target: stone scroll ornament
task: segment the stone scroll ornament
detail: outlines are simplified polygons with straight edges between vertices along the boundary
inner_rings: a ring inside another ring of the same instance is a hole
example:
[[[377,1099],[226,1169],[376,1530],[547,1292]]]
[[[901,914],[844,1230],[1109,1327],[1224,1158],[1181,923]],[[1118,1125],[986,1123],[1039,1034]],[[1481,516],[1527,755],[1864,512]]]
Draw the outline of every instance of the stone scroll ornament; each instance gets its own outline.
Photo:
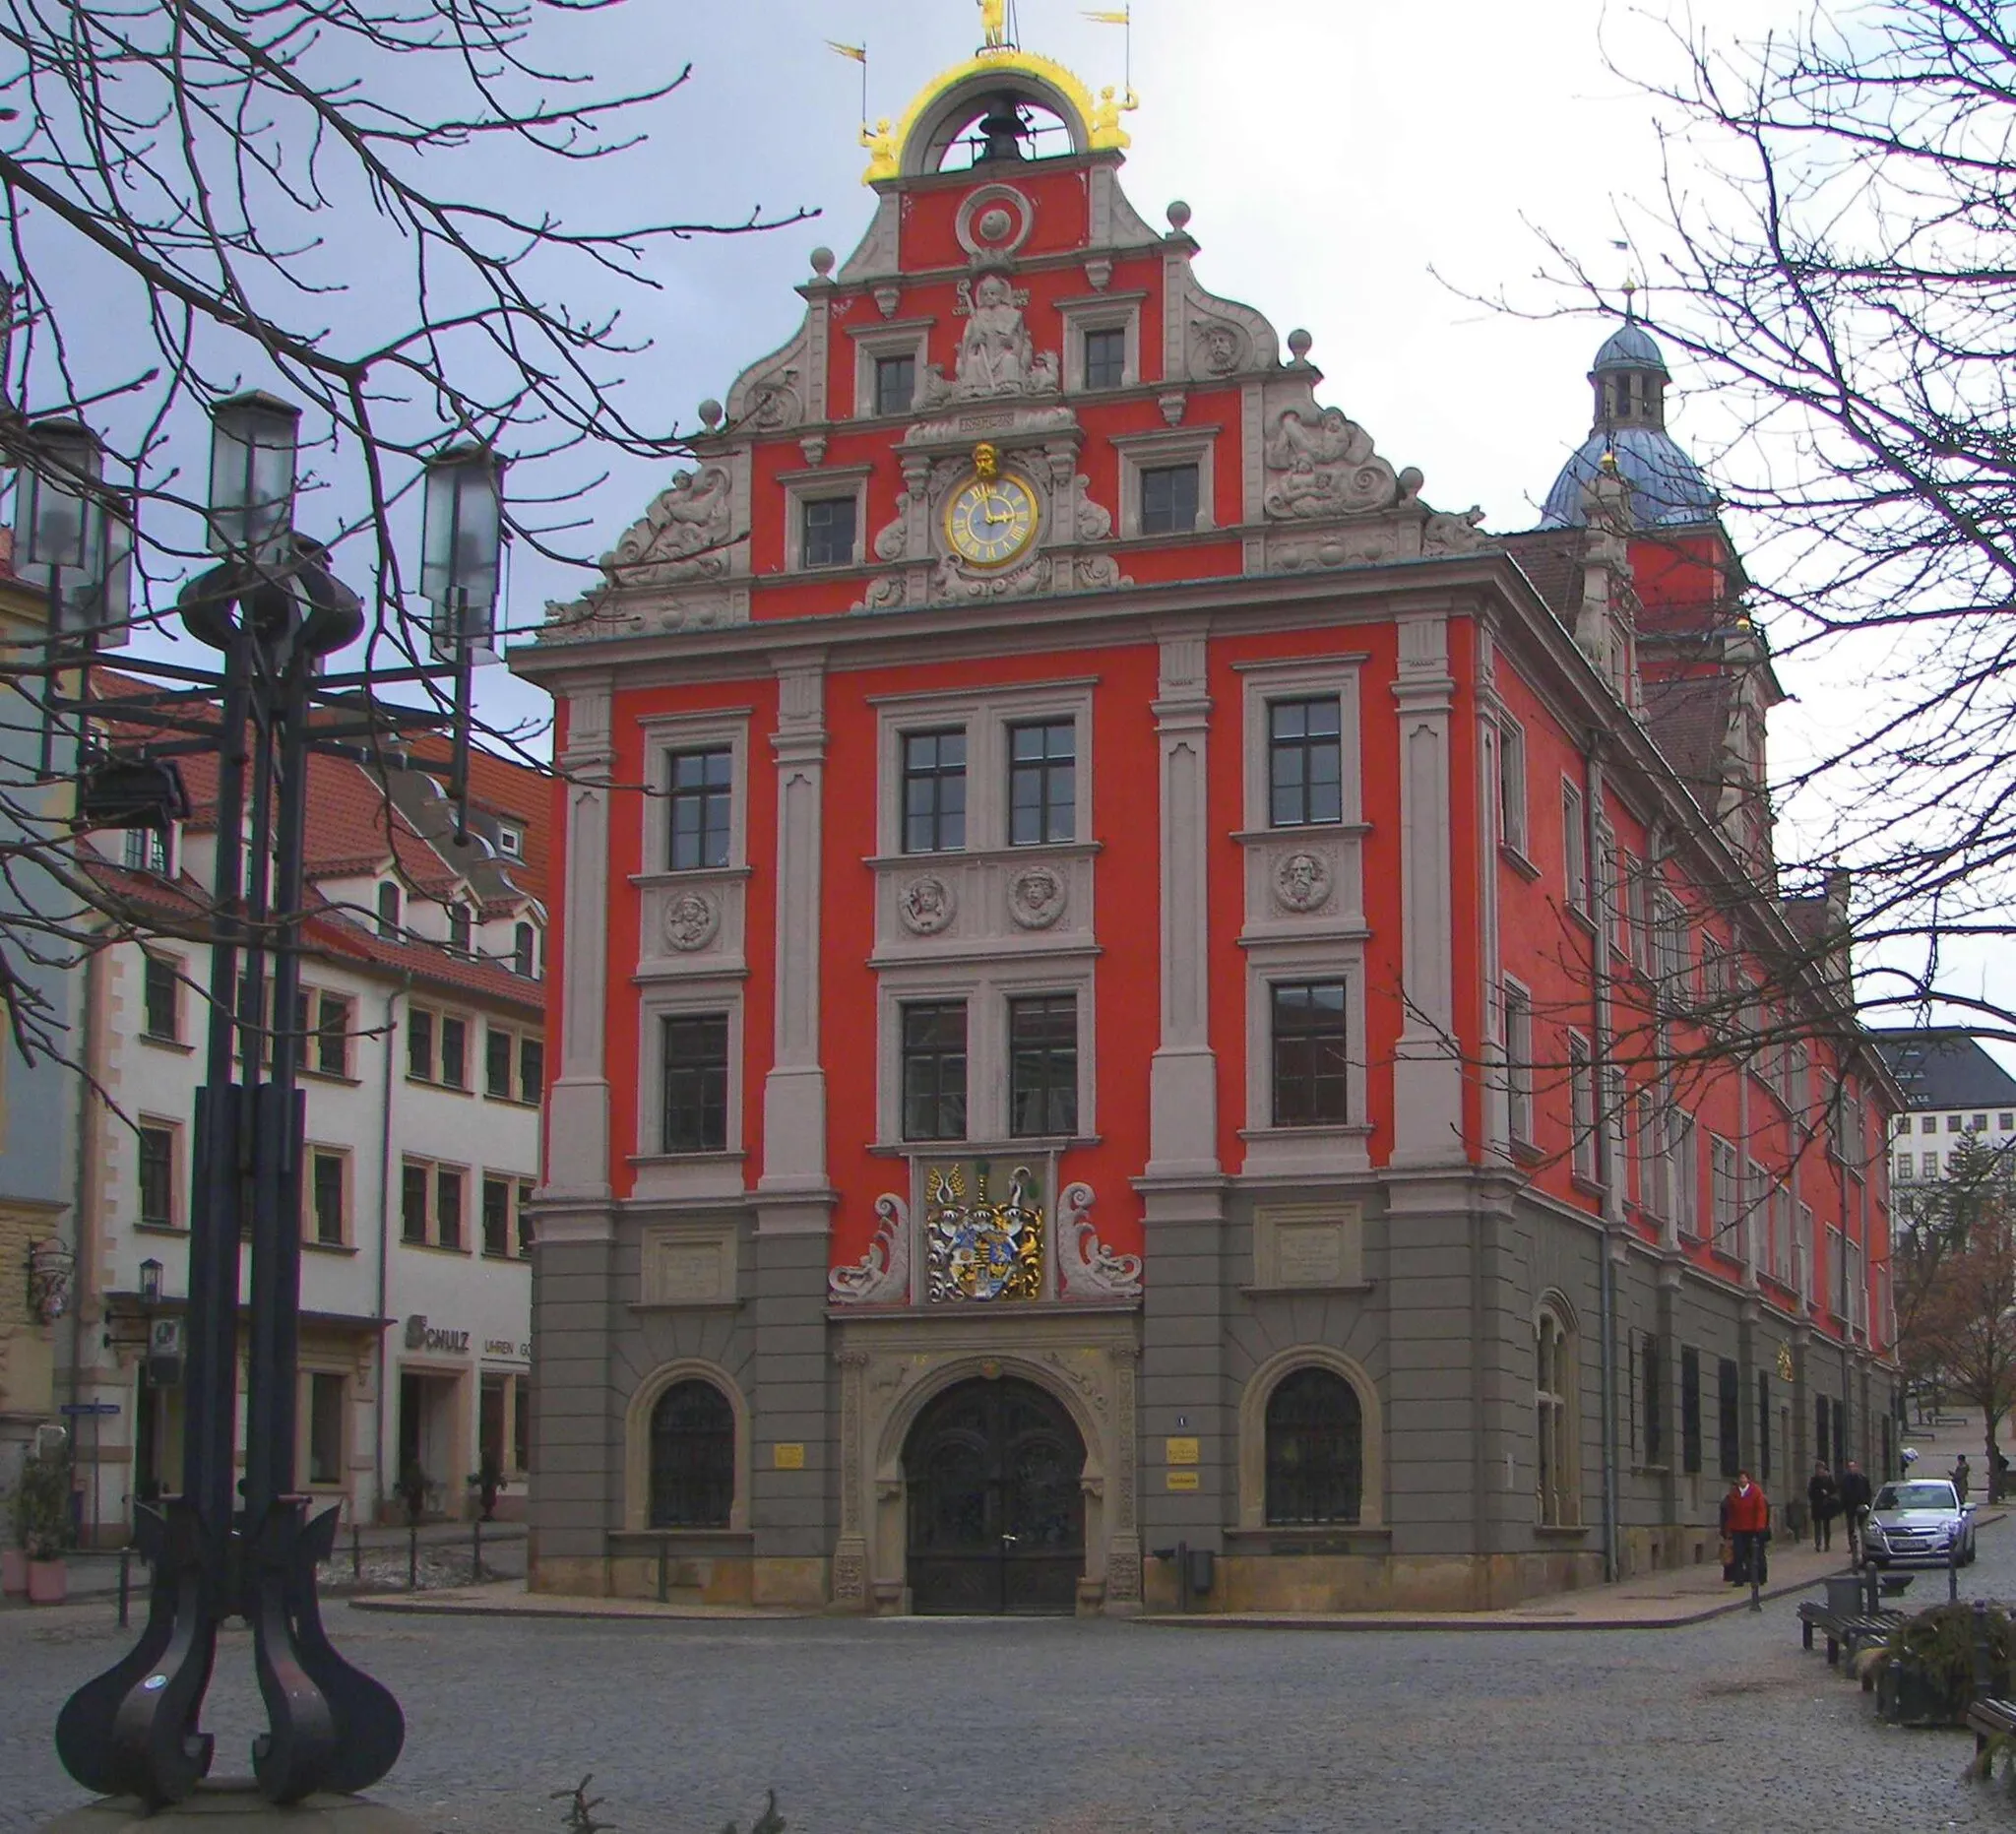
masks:
[[[1142,1294],[1143,1261],[1139,1255],[1118,1255],[1098,1239],[1097,1228],[1088,1215],[1097,1198],[1090,1184],[1075,1182],[1066,1186],[1060,1195],[1057,1219],[1060,1294],[1065,1298],[1135,1298]]]
[[[910,1286],[910,1220],[908,1203],[895,1193],[886,1193],[875,1201],[878,1229],[860,1262],[829,1272],[829,1290],[834,1301],[847,1304],[899,1303],[908,1298]]]
[[[645,586],[724,576],[730,569],[726,548],[731,537],[731,475],[724,466],[711,465],[678,474],[601,562],[604,572],[618,586]]]
[[[1377,454],[1370,436],[1336,408],[1318,409],[1311,403],[1285,408],[1277,416],[1265,440],[1264,455],[1268,475],[1263,502],[1268,516],[1281,519],[1303,519],[1376,512],[1413,499],[1421,485],[1421,474],[1412,467],[1398,474]]]

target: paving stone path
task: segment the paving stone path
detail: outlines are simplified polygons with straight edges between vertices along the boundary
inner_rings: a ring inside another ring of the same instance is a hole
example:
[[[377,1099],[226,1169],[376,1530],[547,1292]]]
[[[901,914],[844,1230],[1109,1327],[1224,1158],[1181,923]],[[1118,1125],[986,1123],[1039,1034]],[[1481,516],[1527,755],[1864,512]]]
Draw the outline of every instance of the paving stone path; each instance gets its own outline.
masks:
[[[410,1718],[408,1755],[378,1793],[446,1834],[558,1834],[562,1805],[547,1799],[590,1770],[618,1834],[716,1834],[732,1817],[745,1829],[772,1785],[794,1834],[1308,1834],[1371,1827],[1393,1834],[1486,1830],[1732,1830],[1831,1822],[1911,1830],[2016,1828],[2016,1798],[1964,1781],[1968,1737],[1881,1729],[1859,1690],[1799,1650],[1791,1599],[1684,1630],[1592,1632],[1198,1632],[1108,1623],[923,1620],[662,1623],[385,1617],[331,1608],[340,1644],[398,1690]],[[0,1613],[0,1830],[28,1830],[79,1799],[53,1758],[48,1730],[61,1695],[123,1647],[102,1606]],[[220,1653],[212,1724],[228,1766],[242,1768],[253,1724],[248,1639],[234,1632]],[[1988,1528],[1965,1591],[2016,1598],[2016,1521]],[[1943,1596],[1944,1575],[1922,1577],[1914,1590]]]

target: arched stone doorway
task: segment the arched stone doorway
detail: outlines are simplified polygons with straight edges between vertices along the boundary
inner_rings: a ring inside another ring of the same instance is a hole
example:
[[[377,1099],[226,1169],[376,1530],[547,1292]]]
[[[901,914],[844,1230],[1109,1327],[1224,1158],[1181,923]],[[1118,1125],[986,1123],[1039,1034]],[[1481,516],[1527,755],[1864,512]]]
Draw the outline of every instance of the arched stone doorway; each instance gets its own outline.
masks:
[[[927,1403],[905,1440],[903,1464],[908,1504],[907,1574],[913,1610],[921,1613],[1071,1613],[1086,1565],[1085,1443],[1067,1409],[1050,1393],[1029,1381],[1005,1377],[960,1381]]]

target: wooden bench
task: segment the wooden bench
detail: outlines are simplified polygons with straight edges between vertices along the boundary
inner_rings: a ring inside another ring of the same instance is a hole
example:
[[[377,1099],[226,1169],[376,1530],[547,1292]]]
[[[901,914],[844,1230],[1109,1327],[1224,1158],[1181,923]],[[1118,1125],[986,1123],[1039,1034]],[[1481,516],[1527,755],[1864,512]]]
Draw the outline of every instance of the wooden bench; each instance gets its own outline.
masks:
[[[1796,1608],[1801,1626],[1802,1647],[1811,1651],[1816,1628],[1825,1636],[1829,1666],[1838,1666],[1844,1649],[1851,1660],[1861,1645],[1887,1640],[1893,1628],[1904,1620],[1903,1612],[1887,1611],[1870,1613],[1835,1613],[1818,1602],[1808,1601]]]
[[[1984,1777],[1988,1772],[1990,1745],[1998,1739],[2016,1738],[2016,1702],[1989,1697],[1975,1700],[1966,1711],[1966,1724],[1976,1735],[1976,1754],[1974,1774]]]

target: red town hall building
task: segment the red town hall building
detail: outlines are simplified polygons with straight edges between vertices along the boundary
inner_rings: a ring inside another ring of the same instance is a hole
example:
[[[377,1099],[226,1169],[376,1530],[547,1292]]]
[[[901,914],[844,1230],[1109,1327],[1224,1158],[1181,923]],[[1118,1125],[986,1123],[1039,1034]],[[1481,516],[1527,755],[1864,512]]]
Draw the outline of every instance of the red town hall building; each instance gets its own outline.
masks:
[[[1470,1608],[1713,1553],[1717,1500],[1739,1462],[1790,1496],[1818,1449],[1888,1462],[1892,1401],[1883,1147],[1894,1089],[1846,1011],[1840,895],[1780,899],[1762,791],[1764,716],[1779,693],[1706,484],[1666,431],[1660,351],[1628,318],[1596,364],[1596,425],[1533,532],[1499,538],[1442,510],[1319,390],[1307,340],[1200,285],[1183,205],[1153,228],[1120,190],[1125,105],[998,33],[867,142],[873,220],[846,261],[815,250],[798,332],[703,411],[694,459],[607,556],[605,582],[514,660],[559,699],[562,842],[547,1166],[536,1224],[533,1581],[537,1588],[909,1612]]]

